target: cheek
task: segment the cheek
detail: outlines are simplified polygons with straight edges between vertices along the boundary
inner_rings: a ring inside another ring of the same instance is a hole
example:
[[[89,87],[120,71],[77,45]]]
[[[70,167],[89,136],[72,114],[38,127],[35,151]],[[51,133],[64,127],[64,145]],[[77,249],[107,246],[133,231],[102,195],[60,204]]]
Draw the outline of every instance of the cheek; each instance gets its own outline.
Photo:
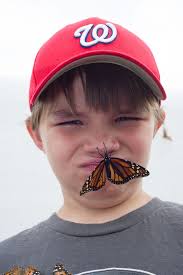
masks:
[[[147,165],[150,157],[151,147],[152,145],[153,135],[151,135],[146,138],[147,139],[142,140],[141,147],[142,145],[142,151],[141,149],[143,162],[146,166]]]
[[[54,171],[63,171],[68,170],[68,165],[71,164],[72,166],[72,159],[77,146],[76,143],[75,138],[74,140],[72,136],[65,135],[58,133],[53,132],[55,133],[50,132],[45,139],[44,148],[45,148],[45,152],[50,163]]]
[[[85,179],[82,174],[81,176],[77,173],[77,169],[75,167],[78,162],[77,155],[77,150],[79,142],[71,136],[67,136],[67,137],[59,135],[54,135],[54,136],[49,134],[47,137],[45,145],[45,152],[50,165],[56,177],[64,189],[71,188],[79,193],[78,189],[79,187],[79,190],[84,183]],[[73,182],[73,178],[75,179]]]
[[[45,145],[46,148],[45,151],[47,158],[52,169],[59,182],[62,182],[65,177],[65,174],[69,169],[68,165],[69,161],[69,150],[67,144],[67,142],[65,142],[61,139],[58,139],[54,138],[54,141],[48,139]]]
[[[136,162],[142,165],[146,166],[148,162],[153,138],[153,130],[150,128],[152,127],[147,127],[142,130],[144,131],[138,131],[134,132],[132,136],[128,139],[128,145],[130,149],[133,159],[132,161]]]

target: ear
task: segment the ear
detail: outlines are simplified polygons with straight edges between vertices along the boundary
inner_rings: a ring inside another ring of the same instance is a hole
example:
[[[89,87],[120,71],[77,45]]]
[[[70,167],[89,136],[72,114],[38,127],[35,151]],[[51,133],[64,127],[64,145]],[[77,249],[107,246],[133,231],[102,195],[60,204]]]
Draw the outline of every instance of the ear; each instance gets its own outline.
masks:
[[[26,127],[32,139],[35,144],[40,150],[44,152],[44,148],[43,144],[39,131],[39,129],[33,129],[32,124],[32,123],[29,119],[27,120],[26,121]]]
[[[157,121],[154,129],[154,135],[153,135],[154,137],[161,126],[162,126],[165,120],[166,116],[166,114],[164,110],[161,110],[162,121],[161,119],[161,121]]]

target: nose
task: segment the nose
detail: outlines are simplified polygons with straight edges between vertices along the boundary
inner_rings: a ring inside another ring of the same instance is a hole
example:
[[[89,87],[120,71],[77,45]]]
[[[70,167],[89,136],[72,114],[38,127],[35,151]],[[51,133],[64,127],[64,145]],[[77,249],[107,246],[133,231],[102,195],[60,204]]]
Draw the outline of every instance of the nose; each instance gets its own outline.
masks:
[[[119,148],[119,142],[113,141],[109,139],[105,141],[99,144],[100,145],[96,147],[97,151],[99,154],[100,155],[105,156],[106,153],[111,156],[112,156],[116,153],[114,152],[117,152]]]
[[[93,157],[100,157],[100,153],[104,157],[106,150],[109,155],[113,155],[118,151],[120,147],[120,143],[117,136],[113,133],[112,134],[108,132],[107,133],[103,130],[101,130],[94,133],[94,132],[89,136],[83,146],[84,146],[85,153],[86,152]]]

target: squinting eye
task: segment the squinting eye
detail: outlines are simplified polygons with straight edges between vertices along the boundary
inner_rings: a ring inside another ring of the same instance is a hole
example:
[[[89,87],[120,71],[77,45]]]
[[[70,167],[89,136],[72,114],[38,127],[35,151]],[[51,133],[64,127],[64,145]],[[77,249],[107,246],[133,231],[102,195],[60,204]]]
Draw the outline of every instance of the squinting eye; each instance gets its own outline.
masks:
[[[74,120],[70,121],[66,121],[61,123],[55,124],[58,125],[80,125],[83,123],[79,120]]]
[[[118,121],[127,121],[140,120],[140,118],[136,117],[119,117],[115,120]]]

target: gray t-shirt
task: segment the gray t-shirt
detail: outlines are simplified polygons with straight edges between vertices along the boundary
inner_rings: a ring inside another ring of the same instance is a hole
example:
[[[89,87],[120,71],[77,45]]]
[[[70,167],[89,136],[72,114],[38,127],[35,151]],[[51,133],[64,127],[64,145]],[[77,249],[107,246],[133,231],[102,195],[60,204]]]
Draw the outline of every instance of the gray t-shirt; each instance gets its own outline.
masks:
[[[165,202],[157,198],[154,198],[144,206],[124,216],[109,222],[101,224],[80,224],[67,221],[61,219],[54,213],[51,217],[35,226],[20,233],[0,243],[0,274],[6,272],[16,265],[23,267],[30,265],[35,267],[44,275],[52,274],[53,269],[56,263],[62,263],[67,270],[72,274],[113,275],[111,274],[136,275],[150,274],[163,275],[183,275],[183,205],[170,202]]]

